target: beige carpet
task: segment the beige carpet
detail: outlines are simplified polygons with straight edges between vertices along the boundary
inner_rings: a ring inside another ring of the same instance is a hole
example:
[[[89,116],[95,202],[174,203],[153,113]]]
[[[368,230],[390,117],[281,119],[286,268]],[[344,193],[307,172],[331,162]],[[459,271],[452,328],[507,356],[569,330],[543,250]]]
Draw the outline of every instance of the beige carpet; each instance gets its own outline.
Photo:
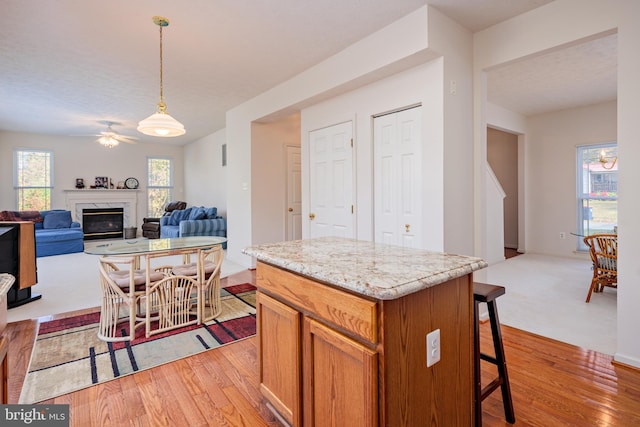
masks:
[[[98,262],[99,256],[82,253],[68,254],[37,258],[37,271],[38,283],[32,287],[32,294],[42,294],[41,299],[8,310],[7,321],[12,322],[28,319],[40,318],[81,309],[96,307],[100,306],[100,285],[98,271]],[[241,266],[225,259],[221,269],[221,277],[225,277],[246,269]],[[163,263],[167,261],[177,264],[181,263],[181,256],[163,258]]]
[[[500,323],[605,354],[613,355],[616,350],[617,312],[617,290],[608,288],[602,293],[593,294],[590,303],[584,303],[592,277],[591,263],[588,259],[562,258],[536,254],[524,254],[492,265],[487,268],[474,273],[474,280],[506,286],[506,294],[497,300]]]

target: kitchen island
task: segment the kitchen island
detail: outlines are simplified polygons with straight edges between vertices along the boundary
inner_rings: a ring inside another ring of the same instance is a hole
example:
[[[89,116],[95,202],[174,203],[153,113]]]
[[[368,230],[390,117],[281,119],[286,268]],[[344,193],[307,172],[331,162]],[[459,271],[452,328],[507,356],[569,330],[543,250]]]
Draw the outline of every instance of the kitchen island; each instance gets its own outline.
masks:
[[[260,245],[246,248],[242,252],[257,259],[256,283],[259,350],[260,388],[270,407],[287,423],[294,426],[348,425],[353,426],[469,426],[473,425],[473,271],[487,267],[483,259],[331,237]],[[427,354],[438,360],[427,366]]]

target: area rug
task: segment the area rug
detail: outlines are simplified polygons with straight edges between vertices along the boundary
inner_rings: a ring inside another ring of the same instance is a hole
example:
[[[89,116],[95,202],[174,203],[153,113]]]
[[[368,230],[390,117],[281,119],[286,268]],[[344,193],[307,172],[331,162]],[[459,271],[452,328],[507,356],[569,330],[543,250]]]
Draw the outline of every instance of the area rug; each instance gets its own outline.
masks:
[[[107,381],[222,346],[235,341],[255,335],[255,287],[248,283],[225,287],[221,290],[222,314],[212,321],[201,325],[194,325],[146,338],[142,327],[137,332],[136,339],[130,342],[105,343],[97,338],[100,312],[45,322],[40,324],[29,367],[23,386],[19,402],[23,404],[36,403]]]

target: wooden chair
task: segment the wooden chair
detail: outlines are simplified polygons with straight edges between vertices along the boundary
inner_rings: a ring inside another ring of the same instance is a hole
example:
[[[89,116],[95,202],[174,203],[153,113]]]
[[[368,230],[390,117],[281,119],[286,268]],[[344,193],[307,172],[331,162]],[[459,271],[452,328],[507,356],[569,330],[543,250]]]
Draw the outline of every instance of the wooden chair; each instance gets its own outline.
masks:
[[[145,325],[146,316],[142,311],[141,299],[146,295],[146,285],[148,280],[157,281],[163,279],[166,275],[160,271],[150,271],[148,275],[145,270],[140,270],[135,268],[139,261],[136,257],[102,257],[99,262],[99,270],[101,283],[102,297],[100,323],[97,337],[107,342],[128,341],[134,339],[137,328]],[[122,324],[125,320],[129,322],[129,334],[121,334]]]
[[[202,322],[199,315],[201,302],[199,297],[201,285],[194,277],[174,274],[173,267],[169,268],[162,266],[163,271],[172,271],[162,279],[155,282],[149,274],[145,297],[145,333],[147,337],[170,330]],[[167,256],[166,252],[146,255],[147,272],[151,271],[151,262],[154,258]]]
[[[211,320],[220,315],[222,308],[220,293],[220,280],[221,268],[224,257],[224,252],[221,246],[217,246],[211,249],[201,251],[200,255],[201,259],[201,270],[199,278],[202,284],[201,294],[202,298],[201,311],[200,317],[203,323]]]
[[[589,248],[590,257],[593,264],[593,275],[586,301],[588,303],[593,292],[602,292],[605,287],[617,288],[617,234],[594,234],[583,238],[583,241]]]
[[[190,263],[174,267],[172,274],[195,277],[200,285],[200,298],[201,302],[198,315],[202,323],[212,320],[220,314],[222,309],[220,298],[220,279],[221,267],[224,256],[224,252],[221,246],[218,245],[210,249],[201,250],[198,255],[199,257],[199,262]]]

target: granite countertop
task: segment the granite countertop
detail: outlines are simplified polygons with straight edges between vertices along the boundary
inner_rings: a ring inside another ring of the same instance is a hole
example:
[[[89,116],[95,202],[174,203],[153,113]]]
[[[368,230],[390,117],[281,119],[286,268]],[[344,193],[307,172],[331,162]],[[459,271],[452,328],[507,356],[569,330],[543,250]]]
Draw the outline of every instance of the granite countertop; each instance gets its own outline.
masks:
[[[261,261],[301,275],[370,297],[383,300],[395,299],[467,274],[486,267],[487,263],[479,258],[415,249],[357,240],[334,237],[319,238],[257,245],[243,249],[243,253],[254,257]]]

